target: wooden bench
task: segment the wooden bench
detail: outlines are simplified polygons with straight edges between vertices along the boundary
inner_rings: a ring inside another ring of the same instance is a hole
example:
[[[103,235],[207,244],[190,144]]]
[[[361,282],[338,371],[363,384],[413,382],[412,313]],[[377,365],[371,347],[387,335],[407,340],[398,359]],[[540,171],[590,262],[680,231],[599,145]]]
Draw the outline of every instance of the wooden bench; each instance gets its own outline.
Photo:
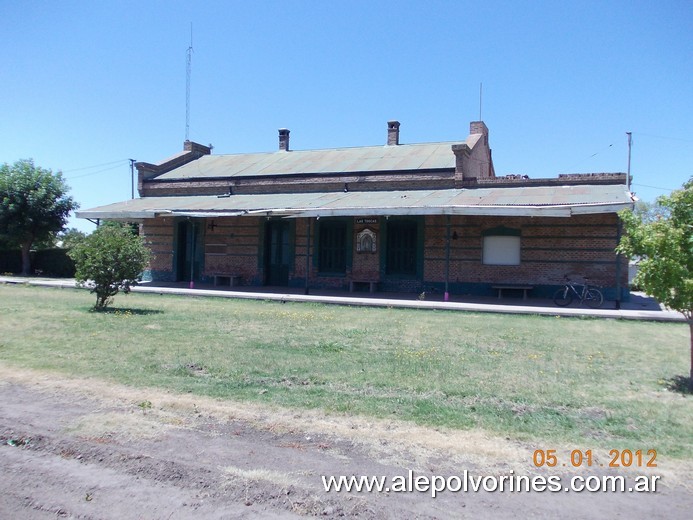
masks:
[[[532,290],[535,286],[525,285],[516,285],[508,284],[506,285],[492,285],[492,289],[498,290],[498,298],[501,299],[503,290],[523,290],[523,299],[527,301],[528,295],[528,291]]]
[[[229,274],[227,273],[213,273],[214,282],[214,286],[227,285],[230,287],[232,287],[240,285],[241,277],[240,275]]]
[[[354,292],[356,284],[361,284],[363,285],[368,284],[369,288],[369,292],[372,293],[376,292],[378,281],[374,280],[366,279],[354,279],[349,282],[349,288],[350,292]]]

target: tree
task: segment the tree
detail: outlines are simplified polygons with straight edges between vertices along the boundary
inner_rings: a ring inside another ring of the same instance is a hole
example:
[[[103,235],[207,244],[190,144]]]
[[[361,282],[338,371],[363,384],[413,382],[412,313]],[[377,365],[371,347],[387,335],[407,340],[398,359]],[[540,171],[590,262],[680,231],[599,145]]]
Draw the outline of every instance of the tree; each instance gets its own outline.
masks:
[[[18,160],[11,166],[5,163],[0,167],[0,233],[8,242],[20,245],[22,256],[22,274],[27,275],[31,274],[30,252],[32,245],[37,241],[47,240],[65,226],[70,212],[78,208],[78,204],[66,194],[69,190],[60,172],[54,173],[50,170],[35,166],[33,160]]]
[[[633,213],[644,223],[648,223],[653,222],[662,218],[669,218],[669,212],[667,208],[663,206],[657,201],[654,203],[640,200],[635,202]]]
[[[668,307],[682,313],[687,319],[690,327],[691,357],[689,388],[693,391],[693,176],[681,189],[675,191],[669,196],[658,197],[657,203],[665,209],[664,216],[647,221],[626,209],[619,213],[625,232],[616,251],[632,258],[639,257],[638,272],[634,281],[647,292]]]
[[[75,245],[68,254],[75,261],[76,269],[76,279],[80,286],[89,287],[92,293],[96,293],[96,300],[95,309],[101,310],[111,303],[113,297],[121,290],[126,294],[140,279],[140,274],[147,267],[150,257],[150,253],[141,237],[133,233],[131,226],[114,223],[106,223]]]
[[[72,249],[79,243],[86,238],[87,234],[83,232],[76,228],[69,228],[57,234],[56,241],[62,249]]]

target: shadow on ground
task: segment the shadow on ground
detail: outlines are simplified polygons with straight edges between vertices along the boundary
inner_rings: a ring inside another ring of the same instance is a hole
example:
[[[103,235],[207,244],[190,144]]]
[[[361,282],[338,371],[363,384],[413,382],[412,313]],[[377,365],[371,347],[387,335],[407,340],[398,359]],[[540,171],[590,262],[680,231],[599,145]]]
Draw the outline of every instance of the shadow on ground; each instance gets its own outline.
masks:
[[[98,309],[96,308],[91,308],[90,311],[91,312],[102,314],[108,314],[121,315],[125,314],[138,315],[148,315],[163,314],[164,311],[156,309],[123,308],[121,307],[109,307],[107,308]]]
[[[693,381],[690,377],[680,376],[676,376],[665,381],[667,389],[673,392],[679,393],[683,395],[693,395]]]

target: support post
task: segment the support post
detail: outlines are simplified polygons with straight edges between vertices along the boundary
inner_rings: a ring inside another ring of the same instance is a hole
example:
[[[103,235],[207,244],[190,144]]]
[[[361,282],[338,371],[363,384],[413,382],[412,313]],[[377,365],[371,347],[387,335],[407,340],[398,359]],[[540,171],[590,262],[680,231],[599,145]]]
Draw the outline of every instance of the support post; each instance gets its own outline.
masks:
[[[195,229],[195,222],[191,219],[191,246],[190,269],[190,277],[189,288],[194,290],[194,271],[195,249],[195,240],[196,236]]]
[[[450,219],[450,215],[446,215],[446,249],[445,272],[445,282],[444,301],[449,301],[449,278],[450,256],[450,228],[451,224]]]
[[[615,268],[616,276],[616,294],[615,309],[620,311],[621,305],[621,294],[622,290],[621,286],[622,256],[619,252],[616,255],[616,270]],[[617,245],[620,243],[622,234],[622,224],[620,218],[616,217],[618,218],[617,229]]]
[[[307,227],[306,250],[306,264],[305,283],[304,294],[307,295],[309,294],[309,288],[310,266],[310,258],[311,236],[311,221],[310,216],[307,220]]]

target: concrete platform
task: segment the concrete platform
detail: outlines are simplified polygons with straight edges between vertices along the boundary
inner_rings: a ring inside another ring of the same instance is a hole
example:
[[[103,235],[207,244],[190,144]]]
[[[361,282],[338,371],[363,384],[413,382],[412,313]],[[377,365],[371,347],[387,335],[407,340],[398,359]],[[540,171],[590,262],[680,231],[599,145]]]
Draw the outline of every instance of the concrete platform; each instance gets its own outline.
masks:
[[[498,298],[494,297],[485,298],[451,294],[449,301],[443,301],[443,294],[426,294],[424,299],[419,299],[419,295],[407,293],[351,293],[343,291],[331,291],[311,290],[311,294],[306,295],[304,290],[281,287],[215,287],[211,285],[196,285],[191,289],[187,283],[159,283],[145,282],[133,288],[133,292],[190,296],[264,300],[288,302],[305,302],[372,307],[410,308],[436,310],[545,315],[568,317],[591,317],[595,318],[686,322],[685,317],[680,313],[663,308],[653,299],[642,293],[631,293],[631,301],[622,303],[620,309],[614,309],[615,301],[605,301],[602,308],[596,309],[580,306],[575,303],[568,307],[559,307],[547,299]],[[0,276],[0,283],[67,288],[76,288],[75,279],[57,279],[37,277]]]

